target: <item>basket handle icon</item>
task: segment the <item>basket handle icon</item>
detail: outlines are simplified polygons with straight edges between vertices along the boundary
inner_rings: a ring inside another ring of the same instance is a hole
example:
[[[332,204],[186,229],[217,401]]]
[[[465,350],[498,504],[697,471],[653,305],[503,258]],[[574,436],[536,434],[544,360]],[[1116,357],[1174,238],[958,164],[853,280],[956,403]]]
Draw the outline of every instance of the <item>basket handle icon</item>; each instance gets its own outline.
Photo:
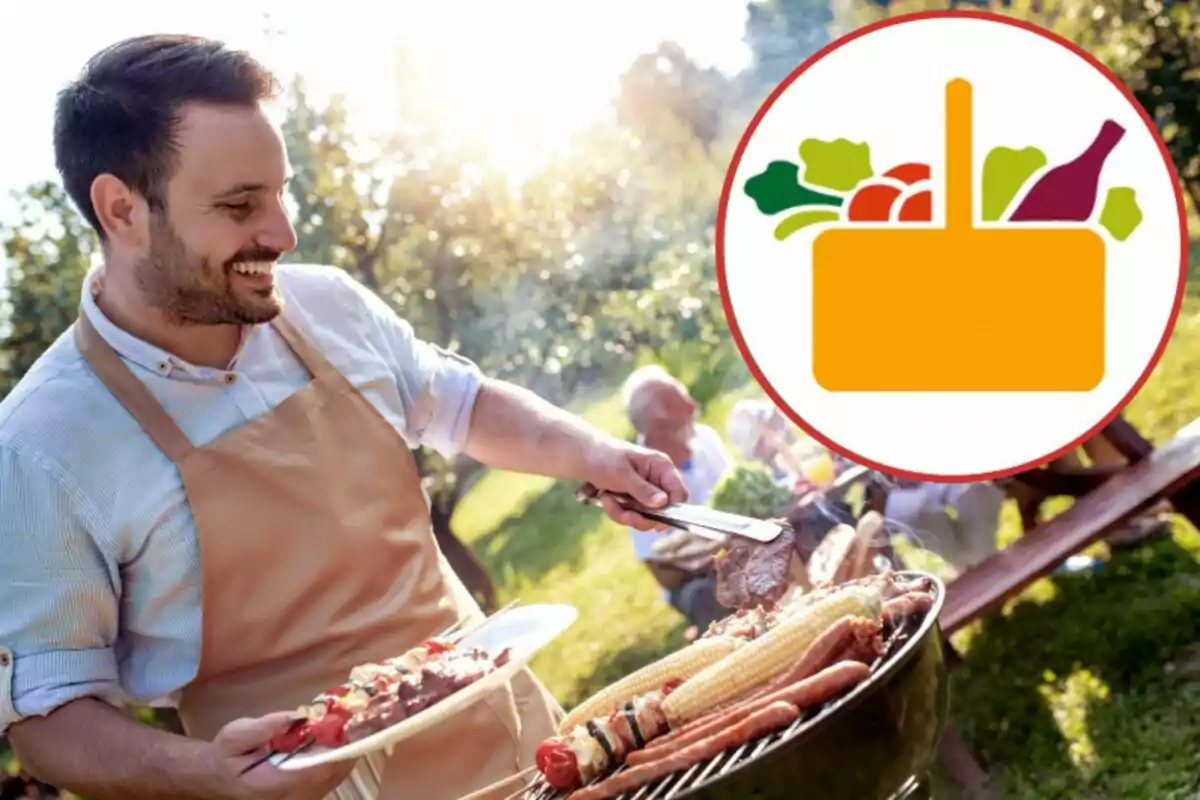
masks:
[[[947,83],[945,98],[945,229],[950,230],[969,230],[975,228],[973,206],[973,138],[972,85],[966,79],[956,78]]]
[[[977,175],[973,163],[972,84],[958,77],[945,83],[944,172],[937,182],[945,195],[943,225],[830,227],[813,240],[813,374],[820,387],[829,392],[1088,392],[1105,378],[1106,252],[1104,239],[1089,227],[1002,225],[985,227],[975,219]],[[1039,323],[1028,328],[1012,327],[1012,309]],[[864,360],[863,346],[886,340],[890,345]],[[896,359],[896,350],[924,356]],[[853,320],[853,335],[847,332],[847,320]]]

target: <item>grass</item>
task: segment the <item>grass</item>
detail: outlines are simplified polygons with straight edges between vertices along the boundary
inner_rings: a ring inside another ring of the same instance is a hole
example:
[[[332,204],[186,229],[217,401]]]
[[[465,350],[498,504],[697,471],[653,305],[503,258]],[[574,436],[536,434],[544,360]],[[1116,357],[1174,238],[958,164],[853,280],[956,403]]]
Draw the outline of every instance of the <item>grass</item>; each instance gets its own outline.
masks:
[[[1200,797],[1200,533],[1180,520],[1170,541],[1111,556],[1102,544],[1092,550],[1107,561],[1099,572],[1047,578],[1033,585],[1004,612],[971,627],[954,640],[967,652],[964,665],[952,674],[952,714],[969,745],[992,775],[1003,798],[1140,798],[1170,800]],[[496,579],[502,600],[569,602],[580,608],[580,620],[533,662],[534,669],[563,704],[569,707],[604,685],[682,644],[683,619],[662,601],[657,586],[633,556],[628,533],[595,510],[575,503],[568,487],[544,479],[509,473],[488,473],[463,500],[454,520],[458,531],[486,563]],[[1200,262],[1194,252],[1188,294],[1171,343],[1151,379],[1126,410],[1127,417],[1150,439],[1160,443],[1200,414]],[[595,400],[578,409],[584,416],[620,436],[630,433],[615,396]],[[734,399],[755,392],[752,385],[720,397],[707,410],[705,419],[719,430]],[[1020,534],[1015,509],[1005,508],[1000,537],[1005,544]],[[957,788],[938,776],[939,797],[955,797]]]

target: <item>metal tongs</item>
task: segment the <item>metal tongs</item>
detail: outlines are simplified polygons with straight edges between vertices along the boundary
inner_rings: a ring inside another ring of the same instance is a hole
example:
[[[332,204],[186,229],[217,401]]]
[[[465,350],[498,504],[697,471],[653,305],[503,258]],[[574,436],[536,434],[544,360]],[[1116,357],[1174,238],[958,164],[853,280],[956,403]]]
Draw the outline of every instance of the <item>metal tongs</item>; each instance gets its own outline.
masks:
[[[576,491],[577,500],[599,507],[602,496],[608,496],[624,509],[635,512],[645,517],[713,540],[722,541],[728,536],[737,536],[763,543],[771,542],[787,529],[786,525],[776,521],[761,520],[720,511],[706,506],[690,504],[672,504],[659,508],[652,508],[641,505],[629,495],[601,490],[591,484],[585,484]]]

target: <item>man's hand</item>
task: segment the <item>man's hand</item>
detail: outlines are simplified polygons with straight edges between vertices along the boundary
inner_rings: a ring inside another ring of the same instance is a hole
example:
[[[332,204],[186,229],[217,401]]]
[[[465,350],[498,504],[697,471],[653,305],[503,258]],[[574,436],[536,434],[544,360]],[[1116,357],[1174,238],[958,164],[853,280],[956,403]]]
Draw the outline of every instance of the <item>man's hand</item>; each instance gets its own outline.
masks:
[[[237,719],[223,728],[211,742],[182,736],[143,724],[117,708],[99,700],[85,697],[65,704],[46,716],[27,717],[7,731],[18,757],[28,772],[43,782],[95,800],[158,800],[165,797],[187,800],[320,800],[347,777],[355,764],[352,760],[287,773],[266,763],[241,774],[266,752],[270,736],[284,729],[295,716],[287,711],[256,719]]]
[[[236,800],[320,800],[348,777],[354,766],[355,760],[341,761],[297,771],[282,771],[266,762],[242,774],[253,763],[266,754],[269,739],[286,728],[295,717],[291,712],[283,712],[254,719],[238,719],[223,727],[212,742],[213,775],[222,792],[221,796]]]
[[[591,446],[586,455],[587,481],[602,490],[630,495],[641,505],[652,508],[687,501],[688,493],[681,476],[669,457],[661,453],[616,440],[601,440]],[[611,497],[604,496],[600,501],[607,514],[617,522],[643,530],[667,530],[669,526],[620,507]]]

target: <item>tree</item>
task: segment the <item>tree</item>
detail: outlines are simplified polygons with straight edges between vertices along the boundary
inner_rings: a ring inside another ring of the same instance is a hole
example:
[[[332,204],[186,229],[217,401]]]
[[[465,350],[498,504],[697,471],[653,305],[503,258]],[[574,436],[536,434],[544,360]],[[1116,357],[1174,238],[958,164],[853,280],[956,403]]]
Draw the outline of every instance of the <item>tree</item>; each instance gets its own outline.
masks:
[[[15,224],[1,228],[4,250],[9,264],[5,316],[7,332],[0,346],[4,359],[0,373],[0,398],[7,393],[50,345],[77,318],[82,282],[98,251],[98,243],[93,233],[73,207],[66,193],[55,183],[46,181],[35,184],[19,197],[21,217]]]
[[[752,53],[752,63],[742,79],[747,101],[756,107],[806,59],[830,42],[830,27],[835,18],[829,0],[750,0],[744,39]]]
[[[1194,209],[1200,214],[1200,7],[1183,0],[1107,0],[1094,5],[1074,37],[1121,76],[1158,127]]]
[[[618,123],[665,156],[681,153],[686,156],[690,148],[699,145],[707,154],[722,133],[723,111],[729,98],[730,82],[718,69],[698,67],[675,42],[662,42],[655,51],[638,57],[621,76],[619,93],[615,102]]]

